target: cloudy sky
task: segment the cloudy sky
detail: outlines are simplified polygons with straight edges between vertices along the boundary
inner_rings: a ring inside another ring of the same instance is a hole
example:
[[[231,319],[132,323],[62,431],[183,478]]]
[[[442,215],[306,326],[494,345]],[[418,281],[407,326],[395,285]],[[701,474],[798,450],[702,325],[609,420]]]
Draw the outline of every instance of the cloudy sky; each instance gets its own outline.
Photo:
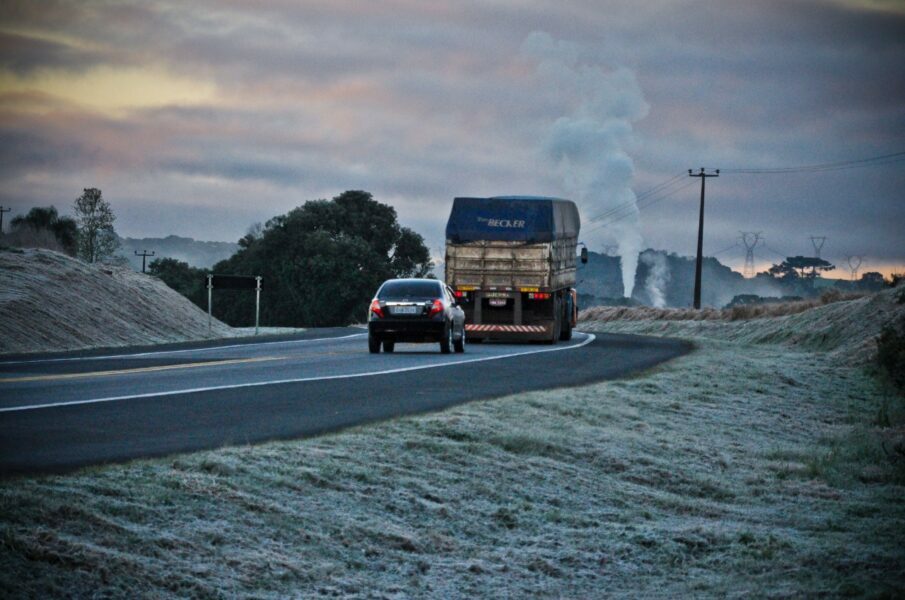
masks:
[[[905,270],[905,157],[899,156],[829,171],[753,174],[729,172],[840,163],[905,152],[905,3],[897,0],[785,0],[752,2],[496,0],[295,1],[247,2],[220,0],[115,2],[7,0],[0,7],[0,203],[17,213],[52,204],[67,214],[83,187],[100,187],[115,209],[119,234],[132,237],[182,235],[204,240],[236,241],[251,226],[315,198],[330,198],[347,189],[364,189],[397,209],[402,223],[422,233],[438,254],[452,197],[459,195],[541,194],[573,197],[580,202],[587,241],[595,251],[635,227],[643,245],[691,255],[695,249],[699,180],[687,178],[687,168],[721,168],[724,174],[708,181],[705,251],[740,269],[745,253],[733,244],[740,230],[763,231],[767,246],[757,250],[759,261],[812,252],[809,235],[827,236],[823,256],[839,263],[845,255],[863,255],[867,270]]]

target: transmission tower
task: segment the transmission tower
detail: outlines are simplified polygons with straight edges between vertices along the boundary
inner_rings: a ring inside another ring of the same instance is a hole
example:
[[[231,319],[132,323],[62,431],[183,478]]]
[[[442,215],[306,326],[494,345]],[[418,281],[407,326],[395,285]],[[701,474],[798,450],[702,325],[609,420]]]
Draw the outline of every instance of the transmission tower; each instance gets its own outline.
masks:
[[[850,270],[851,274],[851,280],[856,282],[858,271],[863,261],[863,256],[859,255],[851,255],[846,257],[846,261]]]
[[[754,251],[757,246],[763,244],[764,240],[762,236],[762,232],[747,232],[741,231],[740,239],[746,250],[746,254],[745,263],[742,275],[746,278],[754,277],[755,273]]]
[[[821,255],[821,250],[826,240],[826,236],[815,236],[811,235],[810,239],[815,251],[815,257],[820,259]]]

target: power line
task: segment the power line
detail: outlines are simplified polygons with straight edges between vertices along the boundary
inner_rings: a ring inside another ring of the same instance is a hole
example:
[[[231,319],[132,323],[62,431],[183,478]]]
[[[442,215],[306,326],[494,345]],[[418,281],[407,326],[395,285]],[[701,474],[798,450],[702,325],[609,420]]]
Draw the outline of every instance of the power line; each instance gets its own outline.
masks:
[[[739,246],[738,242],[736,241],[731,245],[721,250],[714,253],[710,254],[711,257],[715,257],[721,254]]]
[[[595,225],[595,227],[588,229],[586,234],[625,219],[635,214],[631,209],[635,203],[627,203],[619,210],[624,214],[614,214],[609,218]],[[647,208],[685,189],[694,185],[695,181],[690,181],[681,186],[669,191],[660,196],[649,197],[647,201],[637,204],[638,209]]]
[[[634,199],[623,203],[596,215],[589,220],[592,221],[597,221],[608,217],[623,210],[634,206],[647,198],[664,190],[680,181],[686,175],[682,173],[671,178],[638,194]]]
[[[777,256],[784,259],[784,260],[790,256],[789,254],[780,252],[765,244],[764,243],[764,248],[766,249]]]
[[[632,206],[636,204],[640,201],[669,187],[674,184],[682,178],[684,174],[673,176],[673,177],[636,195],[634,199],[611,208],[591,218],[590,221],[595,221],[605,217],[614,212],[618,212],[624,208]]]
[[[885,165],[905,161],[905,151],[862,159],[792,167],[722,169],[723,174],[773,174],[796,173],[808,173],[840,170]]]

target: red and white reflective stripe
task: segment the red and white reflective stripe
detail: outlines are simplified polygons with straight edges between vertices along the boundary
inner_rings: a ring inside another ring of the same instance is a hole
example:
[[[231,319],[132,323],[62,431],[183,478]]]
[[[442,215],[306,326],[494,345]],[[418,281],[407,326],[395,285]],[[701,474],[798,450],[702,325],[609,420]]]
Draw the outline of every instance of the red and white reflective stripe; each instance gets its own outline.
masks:
[[[548,330],[545,326],[527,325],[501,325],[467,324],[465,327],[466,331],[473,332],[508,332],[531,333],[542,333]]]

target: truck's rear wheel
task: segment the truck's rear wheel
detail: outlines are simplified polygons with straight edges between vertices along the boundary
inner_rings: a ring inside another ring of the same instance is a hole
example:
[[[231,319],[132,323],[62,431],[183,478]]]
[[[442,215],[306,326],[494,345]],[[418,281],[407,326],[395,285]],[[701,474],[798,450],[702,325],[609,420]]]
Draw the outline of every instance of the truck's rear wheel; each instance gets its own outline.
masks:
[[[562,327],[559,339],[562,341],[567,341],[571,340],[572,336],[572,327],[570,318],[565,318]]]
[[[562,341],[569,341],[572,337],[572,324],[571,303],[569,298],[564,298],[564,299],[561,305],[561,316],[562,324],[559,339]]]
[[[561,338],[563,322],[562,321],[562,304],[561,299],[557,295],[554,299],[554,322],[552,339],[549,340],[548,344],[554,344]]]

